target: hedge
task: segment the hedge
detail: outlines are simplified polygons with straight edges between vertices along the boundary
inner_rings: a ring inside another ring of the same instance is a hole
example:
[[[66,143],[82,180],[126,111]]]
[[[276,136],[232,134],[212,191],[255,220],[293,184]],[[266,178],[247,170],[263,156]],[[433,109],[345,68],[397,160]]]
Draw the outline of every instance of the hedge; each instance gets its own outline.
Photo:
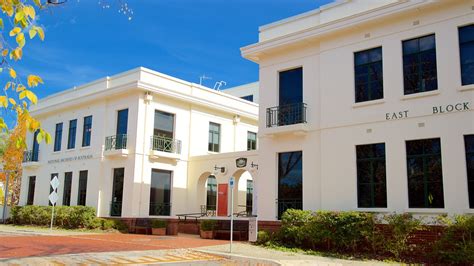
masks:
[[[125,231],[127,226],[118,220],[109,220],[96,217],[96,212],[94,208],[87,206],[56,206],[54,210],[55,211],[54,224],[55,226],[66,229],[77,229],[81,228],[109,230],[110,229],[116,229],[120,231]],[[20,225],[26,225],[49,226],[51,221],[52,206],[43,206],[29,205],[27,206],[16,206],[11,209],[11,216],[10,220],[13,224]]]
[[[390,214],[380,217],[370,213],[356,212],[339,212],[319,211],[315,212],[289,209],[282,216],[280,230],[273,234],[259,232],[260,239],[258,243],[264,245],[277,245],[294,248],[299,248],[343,254],[364,254],[374,258],[388,258],[400,261],[419,262],[456,263],[462,264],[474,262],[474,216],[468,215],[449,217],[440,217],[438,221],[442,228],[442,233],[437,241],[431,242],[413,241],[416,232],[420,230],[427,230],[420,220],[409,214]]]

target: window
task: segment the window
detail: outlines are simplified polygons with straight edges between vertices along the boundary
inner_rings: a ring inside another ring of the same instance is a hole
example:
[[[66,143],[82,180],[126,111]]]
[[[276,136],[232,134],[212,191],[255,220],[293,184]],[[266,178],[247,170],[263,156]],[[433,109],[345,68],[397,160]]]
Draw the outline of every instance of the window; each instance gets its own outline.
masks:
[[[405,41],[403,41],[403,62],[404,84],[404,94],[407,95],[422,92],[437,90],[437,72],[436,53],[435,34]]]
[[[86,170],[82,170],[84,171],[80,171],[79,175],[79,179],[78,196],[77,205],[81,205],[84,206],[86,205],[87,185],[88,171]]]
[[[220,126],[219,124],[210,122],[209,127],[209,134],[208,151],[215,152],[219,152],[220,150]]]
[[[461,69],[462,85],[467,85],[474,84],[474,24],[473,24],[462,27],[459,28],[459,37],[460,53]]]
[[[469,204],[470,208],[474,208],[474,135],[465,135],[464,138],[465,146],[466,158],[467,172],[468,184]]]
[[[253,95],[248,95],[247,96],[243,96],[240,98],[248,101],[253,102]]]
[[[55,177],[59,176],[58,175],[57,173],[53,173],[52,175],[51,173],[51,177],[50,181],[52,181],[54,178]],[[50,194],[54,191],[55,191],[50,183],[50,189],[49,194]],[[51,200],[50,202],[48,199],[49,205],[50,206],[52,206]],[[56,191],[57,193],[57,188]]]
[[[247,150],[256,150],[257,148],[257,134],[253,132],[247,132]]]
[[[115,168],[113,174],[112,195],[112,200],[110,214],[112,216],[121,216],[122,212],[123,193],[124,175],[124,168]]]
[[[379,144],[359,145],[356,146],[357,165],[357,181],[358,185],[357,189],[358,193],[358,208],[369,208],[373,207],[382,208],[387,208],[386,177],[385,143],[377,143]]]
[[[126,149],[127,145],[127,141],[128,121],[128,109],[118,110],[117,117],[116,138],[116,144],[115,148],[118,149]]]
[[[442,175],[441,146],[439,137],[434,139],[429,139],[406,141],[407,163],[407,168],[409,200],[409,208],[444,208],[444,201]]]
[[[62,133],[63,123],[58,123],[57,125],[56,123],[55,136],[54,147],[54,151],[60,151],[61,149]]]
[[[149,215],[170,215],[171,205],[170,199],[171,189],[171,171],[160,170],[156,169],[152,169],[151,185],[150,192],[150,202]]]
[[[88,117],[84,117],[83,133],[82,146],[83,147],[91,146],[90,145],[91,139],[92,121],[92,116],[86,116]]]
[[[355,102],[361,102],[375,100],[383,98],[383,77],[382,54],[382,47],[372,49],[354,53],[355,69]]]
[[[282,106],[291,104],[302,103],[303,97],[303,68],[298,68],[285,71],[279,72],[279,105]]]
[[[302,164],[302,158],[303,154],[300,150],[295,152],[290,152],[280,153],[278,156],[278,218],[280,219],[282,214],[288,209],[302,209],[302,190],[303,192],[302,184],[303,179],[302,172],[303,169]]]
[[[253,180],[247,180],[246,198],[246,210],[247,214],[251,214],[252,213],[253,199]]]
[[[35,190],[36,176],[30,176],[29,179],[28,188],[28,192],[27,201],[26,205],[33,205],[34,203],[34,196]]]
[[[66,206],[70,206],[71,196],[72,178],[73,173],[71,172],[66,172],[65,175],[64,182],[63,197],[63,201],[62,205]]]
[[[174,136],[174,114],[164,112],[156,110],[155,109],[154,130],[154,136],[157,136],[164,137],[172,139]]]
[[[70,120],[69,125],[68,143],[67,149],[74,149],[75,147],[76,137],[77,119],[73,119],[75,120]]]
[[[39,130],[36,130],[34,133],[33,140],[32,151],[31,160],[35,162],[39,161],[38,160],[39,154],[39,144],[37,139],[38,133],[39,135]]]
[[[209,210],[216,210],[217,194],[217,181],[215,176],[211,175],[210,175],[207,180],[207,190],[206,207],[206,211]]]

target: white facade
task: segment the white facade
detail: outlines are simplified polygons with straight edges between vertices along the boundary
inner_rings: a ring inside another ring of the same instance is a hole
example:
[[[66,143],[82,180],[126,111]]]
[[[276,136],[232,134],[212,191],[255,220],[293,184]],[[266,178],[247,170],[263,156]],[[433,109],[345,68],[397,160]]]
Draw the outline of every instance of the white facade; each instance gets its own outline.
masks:
[[[79,181],[80,171],[87,171],[86,205],[96,208],[98,216],[105,217],[110,216],[113,194],[114,169],[124,168],[121,217],[140,217],[159,216],[150,214],[150,201],[152,169],[170,171],[171,175],[170,203],[171,207],[169,217],[177,214],[199,212],[200,205],[206,204],[206,189],[204,182],[200,201],[195,200],[196,183],[203,172],[198,173],[194,170],[201,164],[192,165],[193,158],[211,158],[224,154],[247,151],[247,132],[257,132],[258,105],[224,93],[178,79],[144,68],[138,68],[50,96],[42,100],[31,112],[41,123],[43,128],[52,134],[52,144],[39,143],[39,158],[29,158],[24,164],[20,204],[47,205],[50,191],[50,179],[52,174],[57,174],[60,180],[58,205],[62,205],[65,191],[65,172],[72,172],[70,205],[78,205]],[[168,148],[153,143],[155,123],[155,111],[165,112],[174,115],[172,136],[165,142]],[[219,148],[217,152],[211,152],[208,148],[210,122],[220,125]],[[125,124],[127,140],[119,139],[118,111],[128,109],[128,117]],[[83,145],[84,131],[84,117],[92,116],[90,145]],[[77,120],[74,148],[68,150],[70,120]],[[57,123],[62,123],[61,149],[54,152],[56,135],[55,131]],[[31,175],[35,177],[34,196],[28,201]],[[214,161],[207,163],[206,172],[214,173]],[[27,137],[28,149],[32,149],[33,135],[29,133]],[[235,161],[236,157],[229,157],[229,161]]]
[[[246,99],[256,103],[260,102],[259,101],[259,82],[255,82],[247,84],[246,84],[230,88],[224,90],[224,92],[235,96],[237,97]]]
[[[404,212],[433,214],[446,213],[473,213],[473,206],[469,207],[466,153],[463,136],[474,134],[474,84],[461,86],[460,47],[457,28],[474,23],[474,2],[465,0],[439,1],[353,0],[349,1],[336,1],[319,9],[261,27],[259,34],[259,42],[240,49],[244,57],[259,64],[260,85],[259,154],[259,184],[265,183],[265,189],[260,185],[258,207],[260,220],[277,220],[278,182],[279,178],[278,163],[279,152],[302,151],[302,208],[310,210],[355,210],[385,212]],[[439,137],[441,144],[442,174],[444,208],[409,208],[406,141]],[[402,46],[403,41],[434,33],[436,42],[437,90],[404,95],[403,55]],[[386,187],[386,208],[362,208],[358,206],[358,197],[356,145],[385,143]],[[268,125],[268,108],[279,106],[279,72],[302,67],[302,102],[307,104],[306,121],[289,125]],[[383,95],[381,99],[355,103],[355,78],[354,61],[355,53],[376,47],[382,47],[383,83]]]

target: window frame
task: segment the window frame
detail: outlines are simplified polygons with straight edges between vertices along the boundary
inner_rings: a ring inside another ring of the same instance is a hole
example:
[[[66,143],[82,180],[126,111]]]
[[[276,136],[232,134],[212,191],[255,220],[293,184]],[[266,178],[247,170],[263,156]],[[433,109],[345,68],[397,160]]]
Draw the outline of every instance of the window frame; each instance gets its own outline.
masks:
[[[77,126],[77,119],[74,119],[69,121],[68,136],[67,150],[68,149],[74,149],[76,144]]]
[[[429,138],[427,139],[421,139],[409,140],[405,141],[406,153],[407,178],[408,194],[408,207],[411,209],[418,209],[416,208],[425,209],[445,209],[445,192],[443,179],[442,158],[442,144],[440,138]],[[410,181],[412,175],[410,175],[410,168],[409,163],[410,159],[422,159],[422,163],[421,167],[422,171],[422,179],[415,182],[423,184],[423,206],[415,206],[410,200],[410,196],[412,188],[410,186],[411,182]],[[420,142],[426,142],[429,141],[439,141],[439,153],[425,153],[426,148],[425,143],[421,143],[421,149],[423,150],[421,154],[413,154],[409,155],[409,143]],[[441,191],[442,198],[440,202],[440,206],[430,206],[430,202],[428,191],[428,185],[431,183],[440,183]],[[428,171],[427,161],[434,157],[438,157],[435,159],[439,159],[440,175],[440,180],[436,181],[428,181],[429,176],[432,176],[432,172]]]
[[[61,151],[62,136],[63,126],[63,122],[59,122],[61,123],[56,123],[55,132],[55,137],[53,150],[54,152],[58,152]]]
[[[387,208],[388,204],[387,189],[387,182],[386,159],[386,146],[384,142],[379,143],[363,144],[356,145],[356,164],[357,186],[357,204],[358,208]],[[360,163],[367,162],[370,164],[370,182],[361,182],[362,177],[359,175],[359,171]],[[370,187],[371,192],[370,197],[370,204],[366,206],[361,205],[360,191],[361,193],[360,187],[364,185]],[[385,196],[385,204],[379,205],[376,204],[375,200],[377,196],[376,193],[376,186],[381,186],[379,185],[384,185]],[[376,167],[375,169],[377,163],[381,162],[383,160],[384,168],[384,177],[382,182],[375,182]],[[372,151],[373,155],[372,157],[367,157],[359,158],[359,149],[361,149],[369,146]],[[376,156],[376,145],[383,145],[384,152],[384,156]]]
[[[34,200],[36,185],[36,176],[29,176],[28,183],[28,193],[27,198],[26,205],[32,205],[34,204]]]
[[[430,33],[424,35],[408,39],[402,41],[402,65],[403,81],[404,95],[414,95],[420,93],[422,93],[439,90],[437,54],[436,43],[436,33]],[[436,80],[434,89],[426,90],[426,86],[422,86],[423,78],[423,65],[421,61],[420,56],[434,52],[434,67],[435,75],[431,78]],[[418,74],[417,86],[412,92],[408,93],[406,84],[407,82],[407,76],[412,76],[414,74],[405,70],[408,65],[407,60],[407,56],[417,55],[416,65]],[[434,48],[426,50],[420,51],[419,41],[424,38],[433,36],[434,42]],[[405,44],[409,42],[414,40],[418,40],[418,50],[419,51],[405,54]]]
[[[84,117],[83,122],[83,128],[82,143],[82,147],[87,147],[91,145],[91,136],[92,130],[93,116],[91,115]],[[90,123],[88,122],[90,121]],[[89,119],[90,117],[90,120]]]
[[[353,58],[354,62],[354,99],[355,103],[362,103],[367,102],[384,99],[384,94],[383,63],[383,47],[381,46],[371,48],[354,52]],[[366,87],[367,91],[368,99],[364,100],[358,99],[358,88],[360,84],[358,82],[357,69],[361,67],[367,68],[367,82],[365,82]],[[371,84],[378,81],[377,79],[372,79],[371,67],[376,65],[380,65],[381,72],[380,89],[381,90],[379,99],[372,96],[372,91]],[[368,55],[375,50],[380,50],[380,60],[376,61],[372,61],[361,64],[357,64],[357,56],[361,55],[366,52]]]
[[[469,83],[465,82],[463,74],[463,69],[466,64],[463,64],[462,55],[463,55],[462,51],[466,46],[470,47],[472,46],[474,50],[474,39],[465,42],[461,42],[461,29],[471,27],[472,27],[474,31],[474,24],[470,23],[472,24],[463,25],[458,27],[458,38],[459,52],[460,68],[461,82],[461,86],[465,86],[474,85],[474,78],[473,76],[471,83]],[[474,65],[474,62],[470,63],[470,64]],[[474,76],[474,75],[474,74],[470,74],[472,75]]]
[[[88,175],[88,170],[81,170],[79,173],[78,187],[77,206],[86,206],[87,202],[87,195]],[[84,200],[82,201],[82,195]]]
[[[247,131],[247,151],[256,150],[257,150],[257,132]],[[255,136],[255,139],[251,139],[250,136]]]
[[[469,209],[474,209],[474,165],[471,167],[473,167],[471,171],[469,171],[469,160],[472,155],[472,159],[474,162],[474,147],[473,150],[468,150],[468,143],[467,138],[472,138],[473,145],[474,145],[474,134],[468,134],[463,136],[465,149],[466,169],[467,185],[468,197],[468,201]]]
[[[62,201],[62,205],[65,206],[70,206],[71,203],[72,187],[73,172],[72,171],[70,172],[65,172],[64,175],[63,195]]]
[[[213,122],[209,122],[209,126],[208,137],[209,137],[208,142],[208,151],[210,152],[214,152],[219,153],[221,149],[220,150],[221,138],[221,124],[220,124]],[[216,131],[212,130],[211,126],[215,126],[218,130]],[[217,139],[217,143],[215,142],[213,142]],[[216,137],[217,134],[217,138]]]

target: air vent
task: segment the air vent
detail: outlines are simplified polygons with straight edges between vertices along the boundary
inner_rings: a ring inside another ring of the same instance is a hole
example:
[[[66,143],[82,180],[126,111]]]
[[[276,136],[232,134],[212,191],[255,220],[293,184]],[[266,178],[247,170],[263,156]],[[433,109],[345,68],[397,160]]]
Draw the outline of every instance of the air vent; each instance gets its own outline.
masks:
[[[366,133],[372,133],[372,129],[368,129],[367,128]]]
[[[425,127],[425,123],[423,122],[419,123],[418,122],[418,127]]]
[[[414,21],[413,21],[412,25],[415,26],[420,24],[420,21],[418,20]]]

